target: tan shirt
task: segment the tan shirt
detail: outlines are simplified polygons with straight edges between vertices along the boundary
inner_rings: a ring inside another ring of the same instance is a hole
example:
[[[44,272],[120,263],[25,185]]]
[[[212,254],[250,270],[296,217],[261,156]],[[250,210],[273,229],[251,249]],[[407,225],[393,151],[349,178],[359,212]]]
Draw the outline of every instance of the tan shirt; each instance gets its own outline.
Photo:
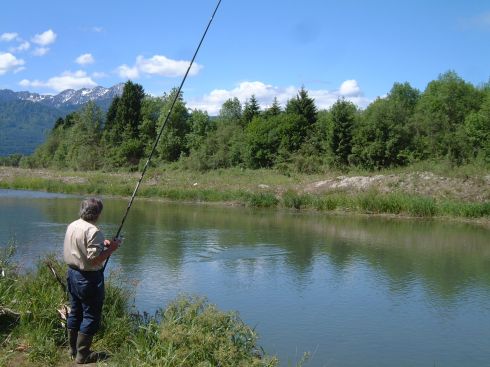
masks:
[[[103,264],[95,265],[90,264],[89,260],[93,259],[99,255],[104,249],[104,235],[95,225],[82,219],[78,219],[70,224],[67,229],[64,241],[64,261],[68,264],[76,267],[81,270],[88,271],[94,271],[102,269]]]

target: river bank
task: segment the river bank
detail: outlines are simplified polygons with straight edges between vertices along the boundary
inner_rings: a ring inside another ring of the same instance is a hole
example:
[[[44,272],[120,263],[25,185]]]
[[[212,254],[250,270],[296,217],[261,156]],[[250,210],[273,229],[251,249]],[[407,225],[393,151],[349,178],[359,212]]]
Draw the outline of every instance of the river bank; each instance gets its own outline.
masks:
[[[209,171],[204,173],[176,169],[150,170],[144,179],[138,193],[138,197],[184,202],[218,203],[256,207],[271,207],[339,213],[390,215],[409,217],[444,217],[469,220],[486,223],[490,215],[490,173],[461,168],[447,174],[412,168],[385,172],[340,174],[336,172],[321,175],[285,174],[270,170],[248,170],[236,169]],[[0,188],[36,190],[42,191],[84,195],[100,195],[120,197],[130,197],[140,173],[115,173],[62,171],[0,167]]]
[[[121,284],[126,281],[121,274],[111,273],[106,280],[106,292],[101,329],[95,338],[94,349],[107,352],[112,357],[102,365],[123,366],[216,366],[277,366],[278,362],[275,357],[266,356],[257,343],[257,335],[254,330],[241,321],[237,313],[221,311],[200,297],[181,296],[153,315],[135,313],[130,301],[133,295]],[[39,261],[37,268],[30,273],[19,275],[15,265],[9,261],[13,251],[11,246],[0,252],[0,366],[70,366],[75,364],[68,359],[68,350],[63,318],[59,315],[67,301],[66,296],[47,264],[62,278],[66,271],[66,266],[52,256]]]

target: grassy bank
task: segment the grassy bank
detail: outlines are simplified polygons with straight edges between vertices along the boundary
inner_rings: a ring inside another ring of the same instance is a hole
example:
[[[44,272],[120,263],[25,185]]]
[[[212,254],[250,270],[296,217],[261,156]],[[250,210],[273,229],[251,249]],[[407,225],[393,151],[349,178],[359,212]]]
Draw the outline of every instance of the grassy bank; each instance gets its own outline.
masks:
[[[265,356],[257,342],[257,335],[253,330],[242,322],[236,313],[221,311],[201,298],[181,297],[159,311],[154,316],[135,314],[129,304],[130,294],[118,285],[117,276],[111,275],[106,283],[106,299],[103,312],[103,323],[100,331],[95,338],[94,349],[108,352],[111,356],[106,365],[117,366],[274,366],[278,364],[277,358]],[[65,301],[65,294],[46,265],[41,261],[36,270],[31,273],[19,275],[14,266],[9,263],[9,254],[5,251],[0,257],[0,265],[5,275],[0,277],[0,310],[7,308],[16,312],[20,317],[0,315],[0,366],[71,366],[67,352],[65,332],[57,311]],[[66,270],[61,263],[52,258],[47,260],[57,269],[57,273],[63,275]]]
[[[446,216],[456,218],[486,218],[490,216],[490,177],[487,172],[476,171],[473,167],[465,167],[442,177],[443,169],[434,170],[437,174],[428,171],[396,170],[379,173],[354,172],[349,175],[341,175],[337,172],[321,175],[286,174],[269,170],[242,170],[238,169],[220,170],[201,173],[175,169],[149,171],[140,188],[138,196],[176,201],[209,202],[222,202],[253,207],[284,208],[375,214],[387,214],[420,217]],[[138,173],[73,172],[0,168],[0,188],[24,189],[86,195],[130,196],[139,177]]]

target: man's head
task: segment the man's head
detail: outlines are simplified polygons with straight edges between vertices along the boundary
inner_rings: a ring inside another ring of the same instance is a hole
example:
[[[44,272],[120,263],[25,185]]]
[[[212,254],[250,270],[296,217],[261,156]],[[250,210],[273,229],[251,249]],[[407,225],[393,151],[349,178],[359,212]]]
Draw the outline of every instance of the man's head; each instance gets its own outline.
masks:
[[[95,198],[89,198],[81,201],[80,212],[80,218],[86,221],[91,222],[96,222],[103,208],[102,200]]]

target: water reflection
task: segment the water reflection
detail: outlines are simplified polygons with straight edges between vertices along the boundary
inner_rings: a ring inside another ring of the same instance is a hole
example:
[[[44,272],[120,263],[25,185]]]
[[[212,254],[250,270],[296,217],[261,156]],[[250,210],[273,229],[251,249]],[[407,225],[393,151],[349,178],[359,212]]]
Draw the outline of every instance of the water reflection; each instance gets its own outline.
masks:
[[[124,229],[125,243],[110,262],[110,270],[120,269],[127,278],[141,280],[136,290],[136,306],[151,312],[182,291],[205,295],[222,308],[239,310],[245,321],[257,326],[268,350],[279,353],[283,360],[295,360],[295,351],[316,351],[310,366],[336,365],[349,366],[363,365],[380,366],[399,365],[402,360],[408,365],[484,365],[490,356],[484,342],[490,337],[490,316],[490,250],[488,229],[461,223],[325,215],[162,203],[140,200],[135,202]],[[22,258],[34,259],[45,251],[59,250],[67,223],[77,217],[79,198],[27,199],[0,197],[0,222],[2,226],[0,243],[4,244],[10,231],[16,233]],[[115,233],[127,203],[121,200],[106,200],[101,224],[106,234]]]
[[[218,262],[231,271],[245,268],[252,273],[265,264],[272,271],[279,272],[283,266],[302,283],[308,283],[316,257],[326,256],[334,271],[339,273],[361,261],[390,281],[387,285],[391,291],[403,293],[416,279],[423,280],[425,290],[449,301],[457,297],[469,286],[490,286],[490,249],[487,229],[460,223],[444,223],[433,221],[401,220],[358,217],[346,217],[251,210],[240,208],[218,208],[202,206],[166,204],[149,201],[138,201],[133,207],[124,229],[125,243],[118,255],[118,261],[121,266],[137,267],[147,261],[148,257],[175,272],[181,270],[185,262]],[[18,235],[31,229],[20,225],[24,219],[35,224],[37,232],[47,233],[57,226],[58,236],[65,224],[77,216],[79,199],[25,200],[2,198],[0,220],[4,225],[2,243],[11,235]],[[107,235],[115,232],[126,204],[123,200],[107,200],[101,223]]]

